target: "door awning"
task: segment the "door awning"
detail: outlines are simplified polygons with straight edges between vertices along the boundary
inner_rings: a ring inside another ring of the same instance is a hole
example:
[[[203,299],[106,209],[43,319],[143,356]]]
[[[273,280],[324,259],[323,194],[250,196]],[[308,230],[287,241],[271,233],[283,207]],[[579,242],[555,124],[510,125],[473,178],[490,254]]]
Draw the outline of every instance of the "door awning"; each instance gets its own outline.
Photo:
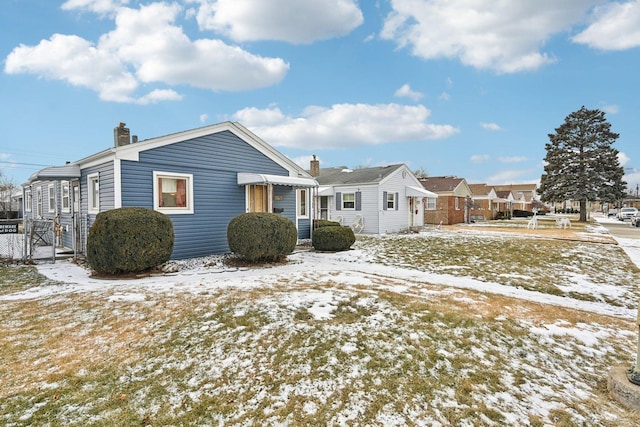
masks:
[[[81,177],[80,167],[75,164],[68,164],[63,166],[55,166],[44,168],[39,171],[32,174],[29,179],[29,183],[32,183],[36,181],[45,180],[70,179],[76,179]]]
[[[318,188],[318,196],[332,196],[334,195],[334,191],[332,186],[321,186],[319,187]]]
[[[302,177],[281,176],[268,174],[246,173],[237,173],[237,181],[238,185],[268,184],[277,185],[282,185],[296,187],[317,187],[318,185],[315,179]]]
[[[438,196],[437,194],[422,188],[411,186],[406,186],[406,190],[405,191],[406,197],[420,197],[437,198]]]

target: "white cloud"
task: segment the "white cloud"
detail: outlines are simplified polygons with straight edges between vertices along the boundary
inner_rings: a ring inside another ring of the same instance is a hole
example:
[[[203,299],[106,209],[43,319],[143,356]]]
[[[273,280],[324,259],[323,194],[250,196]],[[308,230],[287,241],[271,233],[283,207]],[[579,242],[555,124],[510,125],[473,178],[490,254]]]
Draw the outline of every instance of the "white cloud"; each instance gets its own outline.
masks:
[[[480,124],[483,129],[491,131],[501,131],[502,129],[498,124],[494,123],[488,123],[482,122]]]
[[[424,94],[412,90],[409,84],[405,84],[395,91],[394,96],[399,97],[407,97],[413,100],[414,101],[418,101],[425,96],[424,95]]]
[[[593,12],[592,21],[588,27],[572,38],[574,42],[587,45],[593,48],[605,50],[623,50],[633,48],[640,46],[640,0],[634,0],[623,2],[611,2],[595,8]]]
[[[449,93],[443,91],[439,96],[438,99],[442,100],[447,101],[451,98],[450,97]]]
[[[175,22],[182,9],[176,4],[152,3],[136,9],[122,7],[117,10],[114,30],[101,36],[97,45],[78,36],[56,34],[34,46],[21,45],[13,50],[6,59],[4,71],[10,74],[28,73],[47,78],[65,81],[72,85],[96,90],[102,100],[144,104],[166,100],[179,100],[182,96],[173,90],[164,88],[152,89],[146,94],[138,95],[141,83],[164,85],[187,85],[217,91],[242,91],[269,86],[280,82],[288,71],[289,65],[279,58],[265,58],[213,39],[200,39],[192,41]]]
[[[601,110],[606,113],[609,114],[617,114],[619,111],[619,106],[614,104],[609,104],[601,107]]]
[[[208,118],[208,114],[202,114],[199,116],[199,120],[201,123],[205,123]]]
[[[266,109],[246,108],[235,113],[234,120],[238,120],[271,144],[275,146],[295,147],[309,149],[341,148],[351,146],[363,146],[408,141],[418,141],[448,138],[460,131],[451,125],[439,125],[427,123],[431,111],[423,106],[407,106],[396,104],[337,104],[327,108],[313,106],[309,107],[298,117],[285,116],[276,106]]]
[[[493,185],[502,185],[524,183],[532,183],[531,179],[527,178],[535,171],[531,170],[521,169],[516,169],[512,170],[506,170],[500,171],[490,176],[486,177],[486,182],[490,183]]]
[[[395,41],[400,47],[409,47],[414,55],[425,59],[456,58],[466,65],[481,69],[488,69],[503,73],[510,73],[533,70],[555,61],[553,55],[541,51],[541,47],[552,36],[568,29],[583,18],[590,7],[600,0],[541,0],[534,2],[527,1],[465,0],[391,0],[392,10],[386,18],[381,34],[382,38]]]
[[[527,161],[527,158],[523,156],[513,156],[511,157],[500,157],[499,156],[498,161],[502,163],[518,163]]]
[[[362,24],[364,20],[362,13],[354,0],[326,0],[322,1],[312,0],[193,0],[200,4],[196,17],[201,29],[211,30],[224,35],[236,41],[277,40],[296,44],[304,43],[344,36]]]
[[[622,166],[626,165],[629,162],[630,158],[623,152],[618,152],[617,158],[618,157],[619,164]]]
[[[471,162],[474,163],[478,164],[487,162],[488,160],[489,162],[490,156],[487,154],[483,154],[481,155],[472,155],[470,158]]]
[[[100,14],[109,14],[115,12],[120,7],[129,3],[129,0],[68,0],[62,4],[61,9],[66,10],[81,10],[88,11]]]

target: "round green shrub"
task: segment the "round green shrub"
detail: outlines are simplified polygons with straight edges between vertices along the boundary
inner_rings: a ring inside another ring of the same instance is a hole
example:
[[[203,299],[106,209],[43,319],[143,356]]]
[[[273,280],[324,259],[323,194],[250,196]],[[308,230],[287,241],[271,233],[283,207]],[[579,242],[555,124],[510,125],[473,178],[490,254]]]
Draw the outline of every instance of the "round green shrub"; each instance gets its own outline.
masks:
[[[259,213],[244,213],[232,219],[227,228],[227,237],[230,250],[250,262],[263,261],[275,261],[283,258],[294,251],[297,241],[297,230],[292,221],[278,214],[270,213]]]
[[[329,226],[327,227],[322,227],[315,230],[312,237],[312,245],[316,250],[323,251],[342,251],[350,249],[356,239],[353,231],[350,227],[344,226]]]
[[[173,251],[174,241],[174,234],[173,225],[169,217],[164,214],[149,209],[136,207],[125,207],[99,213],[88,231],[86,258],[92,269],[99,273],[112,274],[120,274],[144,271],[161,264],[169,260]]]
[[[340,222],[327,220],[317,219],[319,220],[314,220],[315,229],[316,228],[318,228],[330,226],[341,226]]]

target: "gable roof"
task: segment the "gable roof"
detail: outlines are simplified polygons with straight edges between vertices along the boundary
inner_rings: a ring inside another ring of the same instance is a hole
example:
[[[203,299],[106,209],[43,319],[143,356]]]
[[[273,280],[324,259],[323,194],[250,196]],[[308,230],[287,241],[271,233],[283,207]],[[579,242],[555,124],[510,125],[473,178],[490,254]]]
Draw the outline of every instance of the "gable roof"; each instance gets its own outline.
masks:
[[[29,181],[46,178],[50,179],[79,176],[79,169],[104,162],[105,160],[116,159],[138,161],[140,152],[168,145],[225,131],[229,131],[248,144],[281,166],[289,172],[289,176],[311,178],[309,174],[301,167],[239,123],[227,121],[216,124],[179,132],[106,149],[67,165],[63,166],[46,168],[33,174]],[[62,176],[70,170],[74,173]]]
[[[494,187],[489,186],[485,183],[482,183],[478,184],[469,184],[469,186],[474,196],[486,196],[490,193],[493,188]]]
[[[375,184],[379,183],[399,169],[405,166],[404,164],[397,164],[381,167],[362,168],[352,170],[345,167],[324,168],[320,169],[320,174],[314,178],[321,185],[347,185],[370,184]]]
[[[442,176],[440,177],[430,177],[420,178],[419,180],[423,187],[428,190],[437,194],[449,196],[464,197],[469,197],[472,195],[472,191],[464,178],[460,178],[453,176]]]

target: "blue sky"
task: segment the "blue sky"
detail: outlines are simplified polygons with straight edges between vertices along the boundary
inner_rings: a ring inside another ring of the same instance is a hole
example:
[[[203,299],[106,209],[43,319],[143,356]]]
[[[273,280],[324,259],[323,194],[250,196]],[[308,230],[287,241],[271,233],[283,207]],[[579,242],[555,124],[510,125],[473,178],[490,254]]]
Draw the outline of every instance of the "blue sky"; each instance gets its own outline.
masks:
[[[639,133],[640,1],[552,0],[218,0],[177,0],[165,2],[146,0],[3,0],[3,12],[0,16],[1,100],[0,172],[18,185],[26,181],[31,173],[44,167],[77,160],[113,146],[113,128],[122,121],[142,140],[229,120],[238,121],[305,168],[315,153],[323,166],[360,167],[402,163],[433,176],[454,175],[473,183],[503,184],[539,182],[548,135],[563,123],[565,116],[583,107],[602,109],[619,138],[616,144],[630,189],[640,183],[640,145],[636,140]]]

